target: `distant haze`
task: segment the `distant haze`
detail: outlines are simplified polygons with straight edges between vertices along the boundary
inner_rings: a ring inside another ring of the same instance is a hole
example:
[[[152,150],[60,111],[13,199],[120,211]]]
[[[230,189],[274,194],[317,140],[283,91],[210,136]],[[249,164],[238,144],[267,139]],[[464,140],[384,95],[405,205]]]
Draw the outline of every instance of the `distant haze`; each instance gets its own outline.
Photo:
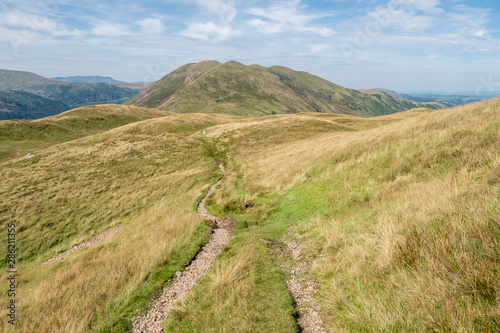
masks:
[[[73,76],[69,77],[56,77],[50,78],[57,81],[68,82],[81,82],[92,83],[96,82],[111,83],[123,83],[123,81],[119,81],[114,79],[110,77],[94,76]]]

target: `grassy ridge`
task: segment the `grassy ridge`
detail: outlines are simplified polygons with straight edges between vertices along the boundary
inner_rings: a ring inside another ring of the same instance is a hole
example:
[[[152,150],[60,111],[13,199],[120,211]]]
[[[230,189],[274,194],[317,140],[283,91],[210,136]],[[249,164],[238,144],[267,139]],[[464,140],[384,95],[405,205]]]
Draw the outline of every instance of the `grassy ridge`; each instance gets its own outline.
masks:
[[[89,106],[76,109],[62,113],[58,115],[38,120],[13,120],[0,122],[0,162],[13,158],[22,156],[28,153],[34,153],[38,150],[46,148],[57,144],[106,131],[118,127],[131,123],[148,119],[163,117],[168,115],[168,113],[155,110],[128,106],[108,105],[101,105],[97,106]]]

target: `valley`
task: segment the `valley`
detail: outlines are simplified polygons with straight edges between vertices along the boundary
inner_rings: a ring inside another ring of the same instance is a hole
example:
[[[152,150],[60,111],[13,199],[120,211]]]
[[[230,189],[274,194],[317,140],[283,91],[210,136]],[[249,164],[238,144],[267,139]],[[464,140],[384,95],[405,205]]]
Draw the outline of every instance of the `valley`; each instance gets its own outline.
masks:
[[[53,80],[30,72],[6,70],[0,69],[0,120],[29,119],[37,119],[55,115],[78,107],[91,105],[111,103],[120,104],[134,96],[145,87],[141,84],[129,84],[111,80],[104,79],[99,81],[95,78],[89,78],[94,82],[83,82],[78,79],[68,82]]]

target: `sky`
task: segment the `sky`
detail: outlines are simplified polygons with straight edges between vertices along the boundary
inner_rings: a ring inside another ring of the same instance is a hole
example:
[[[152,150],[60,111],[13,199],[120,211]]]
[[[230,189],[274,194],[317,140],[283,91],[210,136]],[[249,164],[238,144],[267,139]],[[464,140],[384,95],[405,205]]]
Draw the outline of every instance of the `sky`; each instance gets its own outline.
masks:
[[[0,68],[29,71],[47,77],[85,75],[109,76],[126,82],[155,81],[181,65],[206,60],[228,61],[235,60],[248,65],[255,64],[266,66],[279,65],[311,73],[348,88],[386,88],[401,92],[500,94],[500,1],[496,0],[274,0],[165,0],[161,1],[95,0],[78,1],[60,0],[0,0]]]

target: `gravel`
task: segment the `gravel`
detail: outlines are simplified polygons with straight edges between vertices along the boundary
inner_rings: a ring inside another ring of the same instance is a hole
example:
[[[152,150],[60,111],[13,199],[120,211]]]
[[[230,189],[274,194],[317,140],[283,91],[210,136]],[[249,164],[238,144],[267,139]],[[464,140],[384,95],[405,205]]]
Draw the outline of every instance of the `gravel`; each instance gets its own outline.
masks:
[[[223,219],[210,215],[205,208],[207,198],[213,193],[215,188],[222,180],[225,174],[224,166],[220,163],[219,166],[223,175],[210,189],[198,205],[198,213],[202,218],[213,221],[215,225],[211,240],[205,245],[201,251],[186,269],[182,272],[177,272],[176,277],[170,286],[164,289],[162,296],[154,301],[152,306],[149,311],[144,315],[133,318],[133,333],[155,333],[164,332],[161,324],[168,315],[173,304],[187,295],[187,294],[207,272],[213,264],[225,245],[230,239],[232,223],[229,219]]]
[[[286,250],[276,250],[275,254],[284,260],[276,263],[285,272],[286,278],[286,283],[289,291],[296,303],[296,307],[299,314],[298,323],[301,328],[303,333],[321,333],[325,332],[322,328],[323,324],[320,316],[318,304],[316,300],[317,289],[315,283],[308,278],[307,274],[310,266],[308,262],[302,259],[301,254],[302,247],[300,243],[294,240],[296,235],[291,227],[289,231],[282,239],[283,243],[287,246]]]
[[[110,236],[118,231],[124,226],[118,225],[99,234],[80,244],[75,246],[68,250],[53,257],[42,263],[42,265],[48,264],[62,259],[69,255],[70,255],[85,248],[87,248],[97,243]]]

